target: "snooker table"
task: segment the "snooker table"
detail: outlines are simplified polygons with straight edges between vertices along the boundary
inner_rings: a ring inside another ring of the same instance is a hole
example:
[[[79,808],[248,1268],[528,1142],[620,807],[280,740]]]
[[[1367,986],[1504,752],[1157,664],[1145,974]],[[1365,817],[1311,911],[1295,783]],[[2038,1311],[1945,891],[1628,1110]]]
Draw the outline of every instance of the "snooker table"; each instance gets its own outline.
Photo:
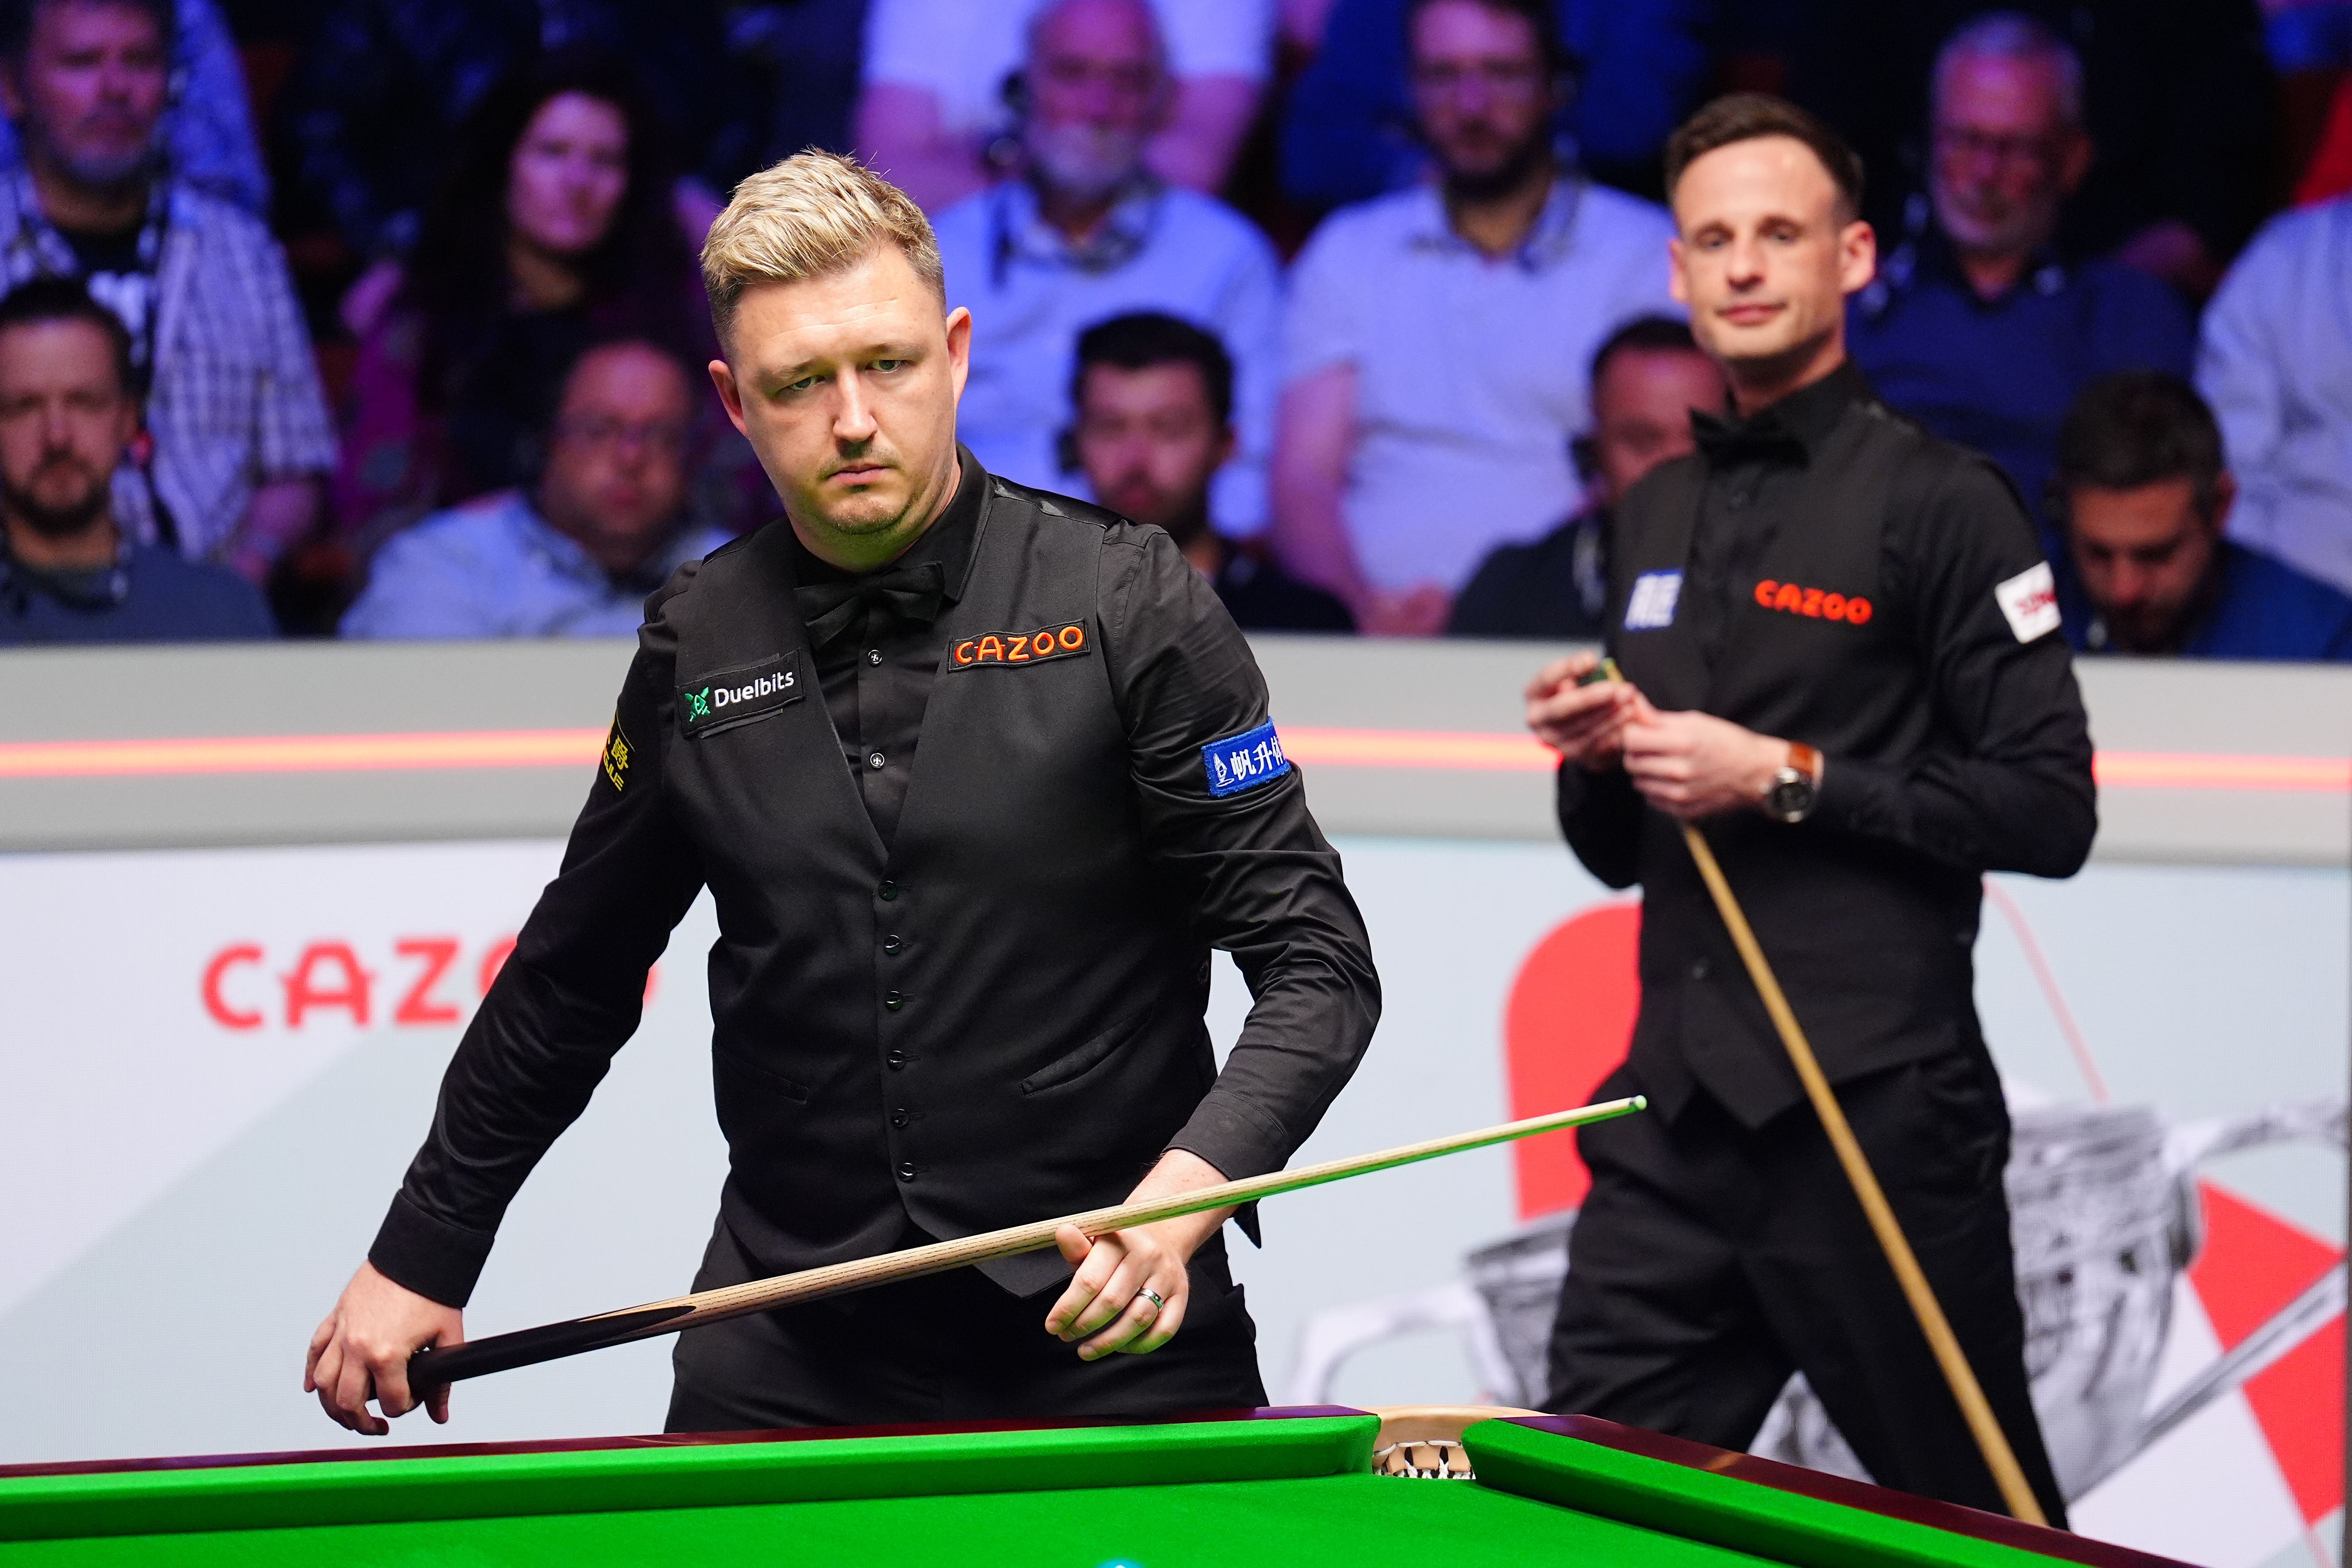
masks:
[[[0,1468],[0,1568],[130,1564],[376,1564],[901,1563],[953,1568],[1010,1563],[1151,1568],[1538,1563],[1635,1568],[1725,1568],[1748,1563],[1841,1568],[1940,1564],[2018,1568],[2057,1563],[2155,1568],[2163,1559],[1584,1417],[1475,1410],[1365,1412],[1313,1407],[1211,1413],[1161,1421],[709,1435]],[[1375,1463],[1446,1470],[1449,1452],[1421,1440],[1458,1438],[1450,1468],[1467,1458],[1475,1479],[1378,1473]]]

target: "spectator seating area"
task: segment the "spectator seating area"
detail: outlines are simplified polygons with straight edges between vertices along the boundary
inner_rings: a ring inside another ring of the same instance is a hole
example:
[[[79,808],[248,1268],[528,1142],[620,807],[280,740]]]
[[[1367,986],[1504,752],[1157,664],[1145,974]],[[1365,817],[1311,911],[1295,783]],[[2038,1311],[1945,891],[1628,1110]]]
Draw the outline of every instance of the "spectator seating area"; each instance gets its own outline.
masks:
[[[2000,464],[2041,526],[2071,641],[2087,654],[2352,659],[2352,5],[2346,0],[0,0],[0,642],[625,635],[667,572],[777,515],[777,500],[701,369],[717,353],[695,256],[736,181],[808,145],[857,153],[916,197],[938,228],[950,300],[976,321],[961,437],[990,469],[1168,528],[1244,627],[1399,636],[1590,638],[1605,624],[1611,508],[1647,470],[1692,448],[1686,413],[1726,395],[1670,291],[1662,149],[1677,122],[1723,91],[1772,90],[1822,115],[1863,154],[1878,273],[1848,304],[1850,352],[1888,405]]]

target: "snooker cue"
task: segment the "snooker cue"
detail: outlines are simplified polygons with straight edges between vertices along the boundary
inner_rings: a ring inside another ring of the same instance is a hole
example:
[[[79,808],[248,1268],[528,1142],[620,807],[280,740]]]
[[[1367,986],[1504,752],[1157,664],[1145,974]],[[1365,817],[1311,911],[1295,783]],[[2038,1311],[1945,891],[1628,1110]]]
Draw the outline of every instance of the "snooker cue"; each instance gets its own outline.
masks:
[[[1686,844],[1874,1233],[2011,1514],[2021,1521],[2046,1527],[2047,1520],[1853,1131],[1704,836],[1690,823],[1682,826]]]
[[[417,1391],[628,1342],[714,1323],[730,1318],[919,1277],[1054,1247],[1056,1231],[1073,1225],[1090,1237],[1241,1204],[1379,1171],[1621,1116],[1645,1109],[1645,1098],[1633,1096],[1385,1150],[1203,1188],[711,1289],[646,1305],[471,1341],[447,1349],[420,1348],[407,1363],[411,1388]]]

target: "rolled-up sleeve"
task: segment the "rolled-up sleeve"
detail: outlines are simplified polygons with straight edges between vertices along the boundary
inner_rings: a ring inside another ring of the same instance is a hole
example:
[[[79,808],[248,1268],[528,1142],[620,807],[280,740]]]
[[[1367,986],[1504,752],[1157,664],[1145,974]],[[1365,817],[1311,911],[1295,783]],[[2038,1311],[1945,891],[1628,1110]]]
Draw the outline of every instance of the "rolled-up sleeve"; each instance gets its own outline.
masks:
[[[1919,489],[1909,497],[1899,483],[1891,510],[1903,525],[1889,540],[1887,571],[1910,584],[1919,655],[1928,672],[1947,741],[1900,764],[1829,755],[1814,818],[1823,825],[1906,847],[1941,863],[1969,871],[2010,870],[2047,877],[2071,876],[2087,857],[2097,826],[2092,744],[2068,647],[2057,628],[2056,612],[2025,601],[2025,589],[2049,580],[2031,524],[2011,487],[1985,461],[1967,458],[1911,479]]]
[[[672,721],[674,647],[656,612],[625,681],[587,802],[572,833],[559,875],[543,892],[446,1071],[430,1127],[369,1253],[373,1265],[396,1283],[445,1304],[462,1307],[471,1294],[507,1207],[545,1152],[583,1110],[614,1055],[638,1026],[646,974],[703,883],[699,859],[666,795],[663,763]]]
[[[1186,909],[1196,938],[1232,954],[1254,998],[1244,1026],[1216,1082],[1168,1146],[1192,1152],[1234,1180],[1281,1168],[1313,1131],[1361,1058],[1379,1016],[1380,989],[1362,919],[1342,879],[1340,861],[1308,812],[1301,773],[1260,731],[1270,723],[1266,688],[1245,641],[1213,593],[1162,531],[1119,526],[1106,539],[1101,598],[1108,672],[1128,736],[1133,781],[1153,866]],[[1225,742],[1223,778],[1210,755]]]

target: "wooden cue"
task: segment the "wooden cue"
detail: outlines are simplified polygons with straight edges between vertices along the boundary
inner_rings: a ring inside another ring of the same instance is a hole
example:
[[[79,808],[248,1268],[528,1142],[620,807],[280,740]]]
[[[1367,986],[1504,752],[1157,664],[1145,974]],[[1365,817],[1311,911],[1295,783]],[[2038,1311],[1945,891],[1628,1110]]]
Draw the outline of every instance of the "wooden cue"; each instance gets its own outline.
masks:
[[[1682,825],[1685,841],[1832,1144],[2012,1516],[2027,1523],[2046,1526],[2047,1520],[1836,1098],[1704,836],[1693,824]]]
[[[1061,1227],[1075,1226],[1089,1237],[1233,1205],[1450,1154],[1618,1117],[1646,1109],[1645,1098],[1634,1096],[1377,1152],[1195,1190],[695,1293],[647,1305],[414,1352],[407,1368],[411,1388],[419,1390],[749,1314],[1050,1247]]]

